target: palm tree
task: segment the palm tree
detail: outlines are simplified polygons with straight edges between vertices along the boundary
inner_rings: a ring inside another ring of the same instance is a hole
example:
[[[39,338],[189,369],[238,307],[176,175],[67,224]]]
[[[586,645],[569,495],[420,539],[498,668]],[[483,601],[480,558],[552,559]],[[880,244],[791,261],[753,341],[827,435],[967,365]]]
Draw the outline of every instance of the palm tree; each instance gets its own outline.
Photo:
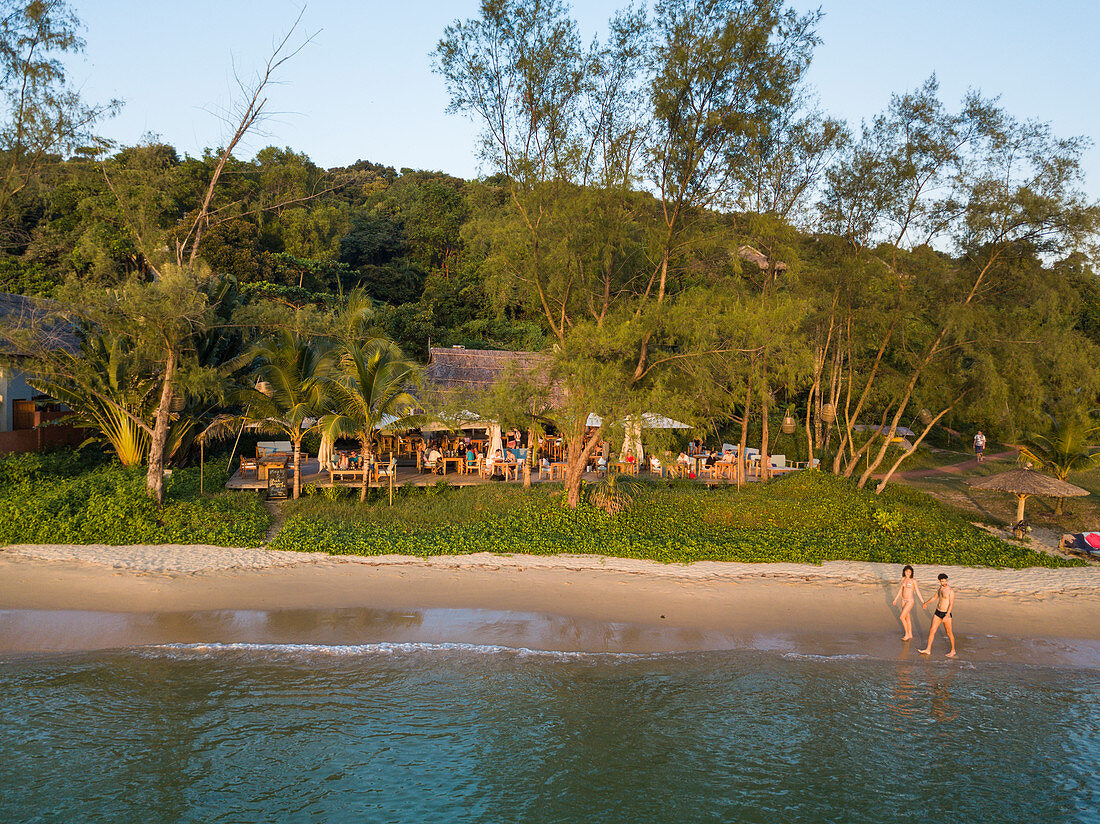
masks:
[[[349,341],[340,362],[340,374],[329,386],[329,395],[332,411],[321,419],[320,424],[325,436],[334,442],[338,437],[354,437],[360,442],[363,467],[367,467],[377,433],[406,429],[417,420],[412,414],[417,407],[417,399],[408,391],[418,378],[417,366],[406,358],[398,346],[388,338],[371,338],[361,342]],[[365,500],[369,474],[364,470],[361,488],[361,501]]]
[[[333,354],[330,346],[317,340],[284,332],[274,339],[261,344],[251,352],[259,360],[256,372],[257,388],[246,388],[237,394],[237,399],[245,408],[245,413],[232,419],[239,423],[254,423],[263,432],[283,436],[292,443],[294,472],[293,497],[298,498],[300,493],[301,443],[305,436],[318,425],[310,422],[323,412],[327,386],[333,374]]]
[[[1067,423],[1061,423],[1052,415],[1048,435],[1031,435],[1026,441],[1020,452],[1021,459],[1035,463],[1039,469],[1064,481],[1069,474],[1090,469],[1100,465],[1100,449],[1092,443],[1100,432],[1100,427],[1080,419],[1072,419]],[[1062,515],[1063,499],[1058,497],[1054,514]]]

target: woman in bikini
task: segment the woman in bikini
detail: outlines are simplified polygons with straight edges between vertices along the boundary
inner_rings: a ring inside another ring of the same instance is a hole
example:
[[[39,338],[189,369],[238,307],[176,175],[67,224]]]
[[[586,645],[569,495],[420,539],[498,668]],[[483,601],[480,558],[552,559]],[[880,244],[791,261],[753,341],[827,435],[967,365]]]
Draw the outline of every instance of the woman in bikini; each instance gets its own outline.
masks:
[[[900,599],[902,605],[900,619],[905,633],[902,640],[909,640],[913,637],[911,616],[910,615],[914,605],[914,597],[923,602],[918,585],[914,577],[914,568],[910,565],[906,565],[903,569],[902,576],[898,592],[894,599],[892,604],[897,605]]]

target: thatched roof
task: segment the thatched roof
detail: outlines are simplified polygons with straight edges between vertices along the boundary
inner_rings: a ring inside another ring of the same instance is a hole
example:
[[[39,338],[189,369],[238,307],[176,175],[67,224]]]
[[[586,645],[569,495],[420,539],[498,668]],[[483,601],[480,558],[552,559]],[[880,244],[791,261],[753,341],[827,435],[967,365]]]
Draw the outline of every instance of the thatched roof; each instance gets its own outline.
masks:
[[[72,352],[78,351],[79,344],[71,324],[57,316],[58,305],[52,301],[16,294],[0,292],[0,351],[7,355],[26,356],[34,353],[26,350],[28,344],[21,339],[33,335],[35,348],[62,349]],[[2,332],[12,332],[19,343],[15,342]]]
[[[1035,495],[1059,498],[1084,496],[1089,494],[1088,491],[1064,481],[1035,471],[1029,468],[1022,468],[994,475],[971,483],[971,488],[1009,492],[1018,495]]]
[[[545,373],[549,366],[549,356],[534,352],[513,351],[432,347],[429,352],[429,361],[425,369],[425,378],[441,390],[488,390],[507,372],[538,376]]]
[[[769,268],[769,260],[767,256],[752,246],[746,245],[741,245],[737,251],[740,258],[755,263],[762,270]],[[788,267],[786,263],[780,261],[775,263],[775,272],[785,271]]]

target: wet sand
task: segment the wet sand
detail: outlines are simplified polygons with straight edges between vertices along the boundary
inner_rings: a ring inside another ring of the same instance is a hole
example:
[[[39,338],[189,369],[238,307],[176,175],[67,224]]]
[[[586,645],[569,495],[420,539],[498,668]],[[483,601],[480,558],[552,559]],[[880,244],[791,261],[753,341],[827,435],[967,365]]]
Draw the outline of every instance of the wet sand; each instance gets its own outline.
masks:
[[[914,641],[903,645],[894,599],[898,569],[883,565],[840,562],[821,565],[701,564],[686,566],[584,556],[464,556],[437,558],[355,558],[210,548],[14,548],[0,553],[0,650],[54,650],[107,648],[155,643],[290,643],[294,644],[471,643],[568,651],[641,652],[751,648],[810,654],[918,658]],[[955,625],[961,659],[972,661],[996,660],[1100,669],[1100,568],[1011,570],[922,567],[916,573],[926,599],[934,593],[936,573],[947,570],[956,589]],[[916,642],[925,640],[931,615],[915,609]],[[933,651],[938,659],[948,650],[941,631]]]

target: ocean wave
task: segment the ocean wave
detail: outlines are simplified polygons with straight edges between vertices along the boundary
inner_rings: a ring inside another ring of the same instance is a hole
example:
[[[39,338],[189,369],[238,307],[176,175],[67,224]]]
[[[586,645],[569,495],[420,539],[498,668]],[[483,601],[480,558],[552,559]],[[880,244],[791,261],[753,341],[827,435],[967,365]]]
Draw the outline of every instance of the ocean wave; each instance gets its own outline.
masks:
[[[193,659],[233,654],[297,657],[306,656],[359,657],[375,655],[386,656],[421,653],[450,653],[501,654],[519,657],[536,657],[566,660],[589,659],[641,659],[655,657],[653,653],[565,651],[546,650],[498,645],[452,642],[380,642],[364,644],[227,643],[177,643],[150,645],[134,648],[135,652],[144,656]]]
[[[865,654],[832,654],[788,652],[779,653],[781,657],[786,659],[801,660],[826,661],[863,660],[888,660],[883,658],[877,658],[873,656]]]

